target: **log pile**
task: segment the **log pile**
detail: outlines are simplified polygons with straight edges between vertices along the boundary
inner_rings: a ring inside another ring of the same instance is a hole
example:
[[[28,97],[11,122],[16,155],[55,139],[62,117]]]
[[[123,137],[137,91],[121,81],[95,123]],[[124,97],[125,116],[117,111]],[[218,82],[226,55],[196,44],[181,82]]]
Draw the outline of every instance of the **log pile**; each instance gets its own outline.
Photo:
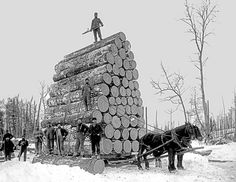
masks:
[[[60,124],[65,125],[76,126],[78,122],[91,123],[91,118],[96,117],[98,123],[100,123],[104,131],[101,143],[101,150],[104,155],[117,154],[127,154],[133,152],[137,152],[139,148],[139,144],[138,139],[145,134],[142,103],[141,94],[139,89],[137,64],[134,59],[134,55],[131,49],[131,45],[124,33],[119,32],[96,43],[67,55],[55,67],[55,74],[53,77],[54,82],[51,87],[50,97],[47,101],[48,108],[45,115],[45,119],[41,124],[44,128],[49,122],[55,125]],[[82,98],[82,89],[85,83],[85,78],[89,78],[89,83],[93,89],[91,97],[91,107],[89,111],[86,111]]]

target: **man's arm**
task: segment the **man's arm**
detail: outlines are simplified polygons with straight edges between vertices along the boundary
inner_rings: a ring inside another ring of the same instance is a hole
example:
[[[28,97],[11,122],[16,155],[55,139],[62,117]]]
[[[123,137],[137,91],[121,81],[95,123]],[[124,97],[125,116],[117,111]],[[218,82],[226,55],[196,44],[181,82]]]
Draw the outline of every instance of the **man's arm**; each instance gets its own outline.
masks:
[[[99,20],[99,24],[102,26],[104,26],[102,21],[101,20],[100,18]]]

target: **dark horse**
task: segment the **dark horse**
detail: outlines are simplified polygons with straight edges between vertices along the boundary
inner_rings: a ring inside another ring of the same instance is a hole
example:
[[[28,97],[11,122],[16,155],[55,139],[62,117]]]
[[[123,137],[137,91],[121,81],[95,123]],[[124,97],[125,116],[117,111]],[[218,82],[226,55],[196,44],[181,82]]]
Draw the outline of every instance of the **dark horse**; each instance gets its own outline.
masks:
[[[168,159],[169,161],[168,168],[170,172],[176,170],[174,162],[176,153],[185,149],[186,148],[191,147],[190,142],[191,140],[195,139],[202,140],[202,136],[198,127],[189,123],[186,123],[183,125],[175,128],[171,130],[169,130],[161,134],[157,133],[159,134],[148,133],[141,138],[140,140],[138,158],[138,162],[137,164],[139,169],[143,169],[142,168],[140,160],[142,155],[143,155],[145,163],[145,168],[149,170],[149,164],[147,158],[148,155],[153,154],[154,158],[159,158],[158,160],[160,163],[160,156],[165,153],[168,152]],[[177,165],[178,169],[183,169],[182,161],[183,159],[183,154],[178,154],[180,155],[177,155],[178,164]],[[151,150],[155,148],[159,146],[161,146],[161,147],[151,152],[150,150]],[[149,151],[151,153],[143,154],[144,150]]]

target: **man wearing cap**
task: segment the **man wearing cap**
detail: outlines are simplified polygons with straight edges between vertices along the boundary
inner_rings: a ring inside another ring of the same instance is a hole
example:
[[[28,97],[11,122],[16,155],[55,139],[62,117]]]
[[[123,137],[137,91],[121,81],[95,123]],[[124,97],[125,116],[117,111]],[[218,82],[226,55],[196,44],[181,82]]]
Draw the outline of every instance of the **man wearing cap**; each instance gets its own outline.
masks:
[[[53,154],[54,149],[54,145],[55,131],[51,124],[49,122],[48,125],[45,131],[44,132],[45,135],[47,140],[47,149],[49,150],[49,154]]]
[[[77,127],[76,130],[76,138],[75,151],[74,156],[80,156],[78,155],[83,156],[84,154],[84,143],[86,136],[87,132],[88,134],[89,129],[87,125],[80,122]]]
[[[96,11],[94,14],[94,19],[92,20],[91,27],[90,31],[93,31],[95,42],[96,44],[97,40],[97,33],[101,41],[102,39],[101,33],[100,26],[103,26],[103,24],[101,20],[100,19],[99,17],[98,19],[98,14]]]
[[[66,138],[67,134],[68,136],[68,131],[66,129],[62,128],[61,129],[61,125],[59,123],[56,130],[56,140],[58,152],[58,155],[64,155],[64,142]]]
[[[97,123],[97,119],[95,118],[93,118],[92,121],[92,126],[91,124],[89,130],[91,135],[90,136],[92,151],[92,156],[95,156],[96,155],[96,151],[97,151],[97,155],[100,155],[100,145],[101,135],[103,131],[101,125]]]
[[[87,77],[85,80],[85,84],[82,89],[82,96],[86,111],[88,111],[90,109],[91,105],[91,97],[90,99],[91,95],[91,91],[92,89],[89,83],[89,79]]]
[[[24,161],[26,161],[26,157],[27,153],[28,142],[25,138],[24,135],[21,140],[20,140],[18,144],[20,147],[20,151],[18,157],[20,162],[21,155],[24,153]]]
[[[40,155],[42,151],[43,134],[42,130],[38,128],[40,127],[38,126],[36,126],[34,133],[33,132],[35,143],[35,147],[36,155]]]

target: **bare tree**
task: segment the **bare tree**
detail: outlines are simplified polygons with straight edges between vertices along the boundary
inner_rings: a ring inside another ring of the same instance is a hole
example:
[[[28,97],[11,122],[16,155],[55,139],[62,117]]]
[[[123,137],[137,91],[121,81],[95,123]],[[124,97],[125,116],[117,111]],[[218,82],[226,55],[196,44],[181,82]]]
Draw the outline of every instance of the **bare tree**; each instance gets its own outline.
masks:
[[[183,95],[185,91],[184,86],[184,77],[180,74],[175,73],[171,74],[168,74],[162,63],[161,64],[162,70],[164,74],[164,77],[165,81],[161,82],[157,82],[152,80],[151,83],[154,88],[155,89],[157,90],[156,94],[161,95],[165,94],[164,98],[161,100],[166,101],[168,101],[175,105],[176,105],[176,111],[180,105],[181,106],[182,106],[183,111],[185,120],[185,122],[187,122],[187,118],[185,104],[184,105]]]
[[[193,61],[195,67],[199,70],[200,78],[197,78],[200,80],[200,84],[202,99],[202,103],[204,115],[204,117],[207,127],[209,124],[207,112],[207,107],[205,95],[204,78],[204,65],[208,59],[209,58],[204,55],[205,51],[205,46],[207,43],[207,39],[213,32],[209,30],[209,25],[215,21],[217,11],[216,9],[216,5],[212,4],[210,0],[203,0],[201,5],[198,7],[195,5],[190,5],[187,0],[186,0],[185,4],[186,12],[185,18],[180,19],[188,26],[188,33],[189,33],[194,37],[190,40],[193,41],[196,47],[197,53],[197,59]],[[209,132],[209,127],[208,129],[208,134]]]

